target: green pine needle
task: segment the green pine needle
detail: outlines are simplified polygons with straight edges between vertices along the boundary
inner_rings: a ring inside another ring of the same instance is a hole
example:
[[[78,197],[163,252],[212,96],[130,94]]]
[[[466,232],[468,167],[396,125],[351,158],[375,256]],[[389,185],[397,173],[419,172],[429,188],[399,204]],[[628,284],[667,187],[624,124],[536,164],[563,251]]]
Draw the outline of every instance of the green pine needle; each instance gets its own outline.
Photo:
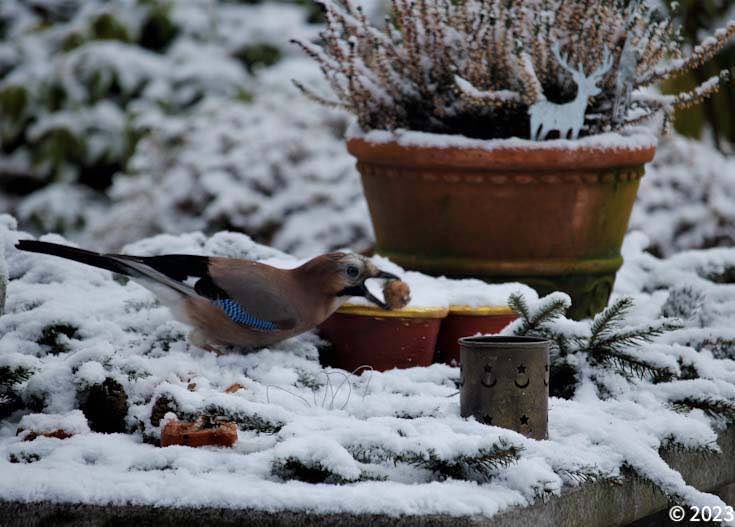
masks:
[[[423,453],[412,453],[400,454],[395,457],[395,462],[402,462],[427,469],[434,473],[441,481],[449,478],[463,480],[487,480],[498,470],[518,460],[520,453],[519,447],[505,443],[501,443],[490,448],[479,449],[475,456],[460,455],[447,459],[441,459],[433,448]]]
[[[610,366],[623,376],[643,378],[649,377],[656,378],[667,378],[672,374],[668,369],[656,366],[639,358],[630,356],[619,350],[607,349],[599,349],[595,351],[593,356],[594,362]]]
[[[523,296],[519,294],[512,294],[509,298],[508,305],[520,316],[522,323],[515,331],[515,335],[526,335],[540,330],[545,325],[550,323],[564,315],[569,307],[569,303],[565,299],[555,298],[550,298],[542,299],[537,307],[532,312]]]
[[[671,403],[675,410],[684,412],[696,409],[702,410],[705,414],[713,418],[724,419],[730,422],[735,422],[735,402],[723,399],[705,396],[706,397],[688,397],[672,401]]]
[[[545,302],[542,301],[542,305],[535,311],[530,321],[531,326],[535,328],[561,317],[565,314],[569,306],[568,302],[562,299],[552,299]]]
[[[591,332],[590,346],[594,346],[596,341],[611,331],[621,326],[625,317],[633,306],[633,300],[629,297],[623,297],[597,315],[594,319],[590,328]]]
[[[6,366],[2,366],[0,369],[0,388],[10,388],[15,385],[23,382],[29,379],[32,374],[32,371],[21,367],[13,368]]]

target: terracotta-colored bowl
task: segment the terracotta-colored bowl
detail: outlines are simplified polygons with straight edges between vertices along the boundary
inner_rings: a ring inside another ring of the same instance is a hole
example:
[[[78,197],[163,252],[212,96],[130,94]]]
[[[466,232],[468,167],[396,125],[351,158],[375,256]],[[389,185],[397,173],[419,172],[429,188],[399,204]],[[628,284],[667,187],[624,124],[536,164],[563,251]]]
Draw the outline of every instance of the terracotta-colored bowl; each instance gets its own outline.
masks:
[[[437,342],[438,360],[447,364],[460,364],[460,353],[459,338],[473,336],[479,333],[485,335],[498,333],[509,324],[517,318],[517,314],[507,306],[496,306],[474,307],[456,305],[450,307],[448,315],[442,322]]]
[[[369,366],[378,371],[384,371],[396,368],[406,368],[431,365],[434,357],[436,342],[442,319],[448,314],[446,308],[408,308],[400,310],[388,311],[377,308],[362,306],[343,306],[320,326],[321,335],[333,344],[332,354],[324,359],[328,365],[353,372],[362,366]]]
[[[179,445],[192,447],[213,446],[232,447],[237,441],[237,427],[235,423],[231,422],[218,423],[211,427],[203,427],[202,421],[192,422],[182,422],[173,420],[167,423],[164,428],[161,434],[161,446],[164,447],[175,445]]]

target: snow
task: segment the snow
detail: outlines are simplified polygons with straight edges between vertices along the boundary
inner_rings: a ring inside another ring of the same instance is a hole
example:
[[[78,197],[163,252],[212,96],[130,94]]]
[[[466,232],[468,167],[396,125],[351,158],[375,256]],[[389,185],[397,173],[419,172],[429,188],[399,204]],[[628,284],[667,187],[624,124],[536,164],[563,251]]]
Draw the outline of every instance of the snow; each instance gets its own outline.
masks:
[[[26,408],[0,421],[0,499],[244,508],[351,513],[485,515],[528,504],[579,484],[579,474],[616,481],[626,465],[690,504],[722,503],[693,489],[660,459],[659,448],[670,446],[708,450],[725,423],[697,411],[675,412],[671,403],[688,397],[735,401],[735,284],[735,249],[710,247],[732,245],[735,219],[734,163],[705,143],[675,137],[661,143],[641,187],[628,235],[613,298],[629,294],[637,302],[629,324],[644,324],[672,314],[682,319],[683,327],[631,352],[673,372],[696,371],[697,377],[653,384],[582,365],[583,382],[573,400],[551,398],[549,441],[532,441],[512,432],[459,418],[458,369],[444,365],[357,375],[320,366],[318,356],[323,342],[312,332],[250,355],[213,356],[186,343],[186,329],[144,288],[75,263],[14,250],[14,240],[32,235],[18,231],[15,218],[0,214],[0,254],[6,253],[9,284],[5,315],[0,309],[0,367],[31,369],[34,375],[18,387]],[[432,148],[646,148],[656,145],[655,135],[642,129],[569,141],[479,140],[404,131],[362,133],[344,113],[311,105],[289,83],[294,77],[313,87],[322,83],[318,67],[286,42],[290,38],[312,39],[320,28],[306,23],[302,6],[219,2],[172,2],[170,16],[180,31],[167,49],[152,51],[129,42],[89,38],[90,24],[100,13],[109,13],[136,39],[148,8],[136,2],[84,2],[71,19],[46,26],[23,1],[0,1],[0,18],[11,20],[6,39],[0,43],[0,89],[22,85],[33,100],[18,122],[0,118],[3,139],[23,128],[27,135],[18,150],[0,152],[0,173],[43,185],[26,196],[0,191],[0,210],[14,212],[26,232],[58,232],[84,246],[150,255],[176,252],[250,258],[288,269],[320,252],[335,249],[368,250],[374,240],[358,174],[344,144],[345,137]],[[524,284],[489,285],[479,281],[427,277],[375,256],[378,266],[401,276],[412,287],[411,307],[504,306],[512,293],[521,292],[533,306],[538,296]],[[273,430],[262,433],[242,425],[234,449],[160,448],[146,442],[158,438],[165,419],[200,412],[215,406],[230,415],[264,420]],[[481,481],[439,480],[428,469],[391,460],[396,455],[468,456],[502,441],[522,448],[520,459]],[[78,394],[109,377],[122,385],[129,397],[126,434],[93,433],[78,408]],[[292,459],[328,470],[345,484],[313,484],[284,478],[278,469]],[[265,44],[275,47],[282,57],[274,66],[248,69],[234,57],[247,46]],[[85,146],[78,159],[35,159],[34,152],[54,149],[53,137],[67,133]],[[99,190],[81,170],[109,162],[117,167],[110,187]],[[26,443],[16,433],[19,426],[42,432],[62,428],[77,434],[66,440],[41,437]],[[152,406],[164,394],[178,407],[155,427],[150,421]],[[560,319],[554,328],[572,337],[589,335],[589,323]],[[63,86],[67,101],[54,108],[42,102],[54,85]],[[85,37],[80,46],[60,52],[61,41],[76,31]],[[233,394],[223,391],[235,382],[244,387]],[[43,338],[54,326],[70,330]],[[378,2],[368,2],[369,11],[379,11]],[[0,255],[0,297],[4,260]],[[56,233],[42,239],[64,241]],[[133,144],[127,134],[143,136]]]
[[[646,174],[641,183],[638,200],[631,219],[631,228],[643,231],[650,237],[653,251],[667,256],[683,250],[732,245],[735,240],[735,177],[735,159],[725,156],[704,142],[699,142],[675,136],[662,142],[653,162],[647,166]]]
[[[53,432],[58,430],[62,430],[71,435],[82,434],[89,434],[90,430],[84,415],[80,410],[74,410],[66,414],[32,414],[24,415],[21,419],[18,426],[19,430],[40,434]],[[20,438],[25,438],[25,434],[19,434]]]
[[[476,99],[490,99],[496,101],[508,102],[509,101],[518,101],[520,97],[517,92],[509,90],[487,91],[482,91],[473,86],[469,81],[457,75],[455,78],[455,82],[462,92]]]
[[[503,149],[566,150],[591,149],[626,149],[635,150],[651,148],[657,145],[658,139],[645,128],[632,128],[623,133],[607,133],[584,137],[576,140],[558,139],[540,142],[518,138],[483,140],[475,139],[457,135],[449,135],[420,132],[398,129],[394,131],[376,130],[365,132],[356,125],[352,125],[348,132],[348,138],[362,139],[370,143],[383,144],[395,142],[402,146],[408,147],[431,148],[470,148],[490,152]]]
[[[2,118],[3,133],[21,134],[18,147],[0,152],[2,172],[46,184],[31,194],[0,196],[0,203],[37,234],[56,230],[83,243],[117,250],[125,244],[162,232],[242,230],[271,245],[304,256],[346,246],[359,250],[370,248],[372,230],[353,159],[345,151],[343,136],[349,121],[345,114],[309,103],[290,83],[294,77],[319,87],[323,82],[317,66],[300,54],[289,38],[314,38],[321,27],[307,23],[307,8],[283,3],[173,2],[165,11],[178,32],[166,49],[149,49],[139,43],[144,21],[156,4],[89,2],[72,5],[69,20],[56,20],[45,30],[26,30],[42,23],[30,8],[14,0],[2,6],[10,21],[5,55],[16,57],[8,74],[0,77],[0,89],[21,87],[34,104],[25,108],[20,118]],[[129,39],[93,39],[89,34],[96,18],[102,15],[110,17],[127,31]],[[239,58],[250,49],[265,46],[275,54],[276,65],[248,67]],[[69,50],[59,49],[69,35],[79,35],[81,44]],[[75,199],[64,207],[54,206],[52,197],[68,193]],[[47,101],[50,88],[61,90],[58,105]],[[59,141],[70,141],[74,147],[55,154]],[[110,187],[103,179],[115,176]]]
[[[507,307],[509,296],[515,293],[521,294],[531,299],[538,299],[535,291],[527,285],[519,283],[491,284],[475,279],[451,279],[443,276],[436,278],[414,271],[408,271],[383,256],[377,255],[370,258],[378,268],[396,275],[409,286],[411,293],[411,299],[406,308],[415,308],[484,307]],[[383,282],[368,281],[367,285],[371,292],[379,298],[383,297],[381,286]],[[359,297],[349,299],[349,305],[374,306],[367,299]]]
[[[701,274],[735,264],[735,251],[727,249],[686,253],[664,261],[644,252],[648,240],[641,234],[629,236],[615,294],[632,294],[637,301],[632,323],[656,320],[671,288],[691,284],[705,289],[705,308],[716,314],[706,327],[684,327],[637,351],[668,367],[693,366],[700,378],[652,384],[643,380],[626,380],[611,371],[595,378],[614,397],[602,398],[587,375],[574,400],[550,399],[549,441],[531,441],[511,431],[460,418],[457,391],[458,369],[443,365],[354,375],[318,365],[318,336],[309,333],[252,354],[217,356],[191,347],[185,340],[186,329],[140,285],[116,280],[110,274],[59,259],[16,251],[11,244],[29,235],[13,230],[13,220],[5,216],[2,223],[10,228],[5,243],[11,280],[6,314],[0,318],[0,365],[22,364],[36,371],[20,388],[24,400],[40,403],[42,414],[16,413],[0,424],[0,498],[28,501],[40,499],[65,502],[199,506],[350,513],[492,515],[509,507],[526,505],[580,483],[577,474],[616,480],[625,464],[690,504],[722,504],[718,498],[695,490],[661,460],[658,449],[674,442],[685,447],[710,449],[722,424],[698,411],[679,413],[670,406],[672,401],[693,396],[735,400],[735,359],[686,345],[692,331],[727,332],[735,309],[733,286],[707,281]],[[160,427],[149,422],[152,405],[163,394],[176,403],[173,412],[182,416],[215,407],[232,416],[257,416],[272,428],[261,433],[241,424],[238,443],[232,449],[175,447],[159,448],[142,440],[160,435]],[[299,259],[257,244],[244,235],[224,232],[209,238],[199,233],[157,236],[129,246],[126,251],[141,254],[180,252],[247,257],[294,266]],[[396,455],[451,459],[502,443],[522,448],[519,461],[498,469],[489,481],[440,480],[423,467],[391,460]],[[77,411],[76,393],[110,376],[122,385],[129,397],[128,434],[103,434],[86,431]],[[480,287],[480,283],[405,275],[420,303],[504,303],[511,292],[527,289],[519,284]],[[287,479],[288,461],[328,470],[342,484],[314,484]],[[77,433],[66,441],[41,437],[26,443],[14,434],[19,424],[49,428],[62,424]],[[61,322],[77,328],[72,337],[58,336],[66,349],[55,353],[37,341],[44,327]],[[570,332],[588,332],[588,322],[559,321]],[[389,271],[404,273],[388,261],[377,256],[374,261]],[[244,387],[233,394],[223,391],[234,382]],[[537,297],[526,295],[533,306]]]

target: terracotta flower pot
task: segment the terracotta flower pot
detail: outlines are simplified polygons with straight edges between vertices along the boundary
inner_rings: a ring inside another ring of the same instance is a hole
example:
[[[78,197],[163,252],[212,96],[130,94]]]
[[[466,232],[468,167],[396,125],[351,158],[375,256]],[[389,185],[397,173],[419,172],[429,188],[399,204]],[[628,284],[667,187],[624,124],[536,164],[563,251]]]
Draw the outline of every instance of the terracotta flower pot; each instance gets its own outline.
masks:
[[[448,364],[460,364],[460,350],[459,339],[480,334],[485,335],[498,333],[509,324],[517,318],[517,314],[507,306],[496,306],[474,307],[458,306],[450,306],[448,316],[442,321],[437,343],[439,361]]]
[[[513,140],[501,142],[461,142],[440,138],[449,147],[404,145],[405,141],[370,142],[359,136],[348,141],[348,149],[357,159],[377,239],[376,251],[406,268],[455,277],[476,277],[491,282],[519,281],[528,284],[543,294],[556,290],[568,292],[573,299],[572,315],[578,318],[592,315],[605,307],[621,260],[620,249],[645,163],[652,159],[656,148],[652,141],[622,140],[608,147],[598,141],[559,142],[552,144]]]
[[[344,306],[320,326],[321,335],[333,344],[332,354],[324,359],[328,365],[349,371],[353,371],[362,366],[369,366],[378,371],[419,366],[429,366],[433,362],[437,337],[442,320],[447,314],[446,308],[408,308],[400,310],[388,311],[377,308],[363,306]]]
[[[202,419],[195,422],[189,422],[171,421],[166,424],[161,434],[161,446],[164,447],[175,445],[179,445],[192,447],[213,446],[232,447],[237,441],[237,427],[235,423],[231,422],[218,422],[210,423]]]

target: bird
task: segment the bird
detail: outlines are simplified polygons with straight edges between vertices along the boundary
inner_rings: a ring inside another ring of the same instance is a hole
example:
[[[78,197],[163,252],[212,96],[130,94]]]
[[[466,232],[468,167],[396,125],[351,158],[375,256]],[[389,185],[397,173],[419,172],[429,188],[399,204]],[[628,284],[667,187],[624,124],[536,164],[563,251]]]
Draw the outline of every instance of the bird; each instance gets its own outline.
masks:
[[[319,325],[351,297],[360,296],[384,309],[389,309],[388,305],[368,291],[366,279],[398,280],[398,276],[380,269],[366,257],[354,253],[334,252],[318,256],[293,269],[282,269],[252,260],[209,256],[178,254],[155,256],[138,256],[100,253],[59,244],[33,240],[20,240],[15,247],[19,250],[57,256],[126,276],[153,292],[162,303],[169,308],[175,318],[191,327],[188,337],[190,343],[204,350],[223,353],[234,347],[246,350],[263,348],[308,331]]]

